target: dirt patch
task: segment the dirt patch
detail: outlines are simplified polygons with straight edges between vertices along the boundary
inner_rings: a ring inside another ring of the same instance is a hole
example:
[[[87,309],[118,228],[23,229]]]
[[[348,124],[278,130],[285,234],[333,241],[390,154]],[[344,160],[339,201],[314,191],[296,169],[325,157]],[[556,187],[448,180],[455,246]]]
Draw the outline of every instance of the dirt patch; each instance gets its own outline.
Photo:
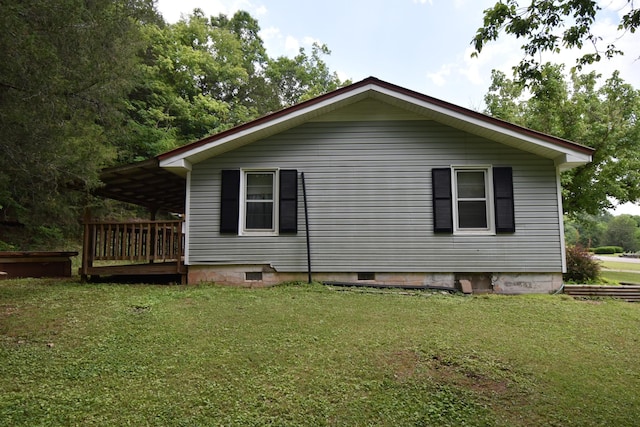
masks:
[[[14,305],[0,305],[0,317],[9,317],[18,313],[18,307]]]
[[[472,356],[465,357],[464,360],[458,360],[445,354],[436,354],[430,355],[414,350],[401,350],[385,355],[381,361],[381,368],[390,372],[393,378],[399,382],[420,381],[429,381],[437,384],[470,390],[483,396],[508,395],[519,395],[517,384],[507,378],[512,374],[508,367],[499,365],[492,361],[487,362],[485,369],[483,361],[477,359]]]
[[[151,306],[145,305],[134,305],[130,307],[132,308],[131,309],[134,314],[142,314],[147,313],[151,311]]]
[[[403,382],[414,378],[423,363],[421,355],[419,352],[412,350],[404,350],[391,353],[385,357],[383,362],[387,369],[391,369],[393,377],[397,380]]]

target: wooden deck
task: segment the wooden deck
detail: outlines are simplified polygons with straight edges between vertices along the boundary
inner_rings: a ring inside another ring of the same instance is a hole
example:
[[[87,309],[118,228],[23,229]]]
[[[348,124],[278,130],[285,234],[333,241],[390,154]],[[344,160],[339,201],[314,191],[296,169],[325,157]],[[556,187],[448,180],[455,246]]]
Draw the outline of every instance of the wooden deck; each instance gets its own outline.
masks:
[[[163,275],[181,275],[181,283],[186,283],[187,269],[183,260],[184,248],[183,221],[178,219],[173,221],[139,221],[119,222],[89,221],[84,224],[84,235],[82,259],[82,265],[79,272],[82,279],[86,280],[90,277],[110,276]]]

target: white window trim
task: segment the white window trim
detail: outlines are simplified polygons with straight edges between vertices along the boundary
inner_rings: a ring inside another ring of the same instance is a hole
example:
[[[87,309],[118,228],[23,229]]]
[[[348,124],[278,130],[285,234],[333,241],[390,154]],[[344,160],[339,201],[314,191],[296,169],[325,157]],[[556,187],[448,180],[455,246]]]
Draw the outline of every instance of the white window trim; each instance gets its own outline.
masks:
[[[279,168],[247,168],[245,169],[241,169],[240,180],[240,198],[239,221],[239,226],[238,228],[240,236],[279,236]],[[246,177],[248,173],[274,173],[273,190],[273,230],[258,230],[246,229]]]
[[[452,195],[453,231],[453,235],[495,235],[495,213],[493,191],[493,174],[491,165],[469,165],[459,166],[453,165],[451,168]],[[457,171],[481,171],[485,172],[485,194],[487,202],[487,228],[479,229],[459,228],[458,205],[458,200]]]

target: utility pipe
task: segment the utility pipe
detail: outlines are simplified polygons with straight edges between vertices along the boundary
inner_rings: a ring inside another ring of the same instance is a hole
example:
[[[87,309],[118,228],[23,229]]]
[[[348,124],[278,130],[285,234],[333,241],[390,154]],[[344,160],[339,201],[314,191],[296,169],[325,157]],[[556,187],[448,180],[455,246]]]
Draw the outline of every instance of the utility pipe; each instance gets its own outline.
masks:
[[[306,238],[307,256],[308,284],[312,283],[312,276],[311,255],[310,238],[309,231],[308,208],[306,187],[305,178],[304,172],[301,172],[301,176],[303,195],[304,206]]]

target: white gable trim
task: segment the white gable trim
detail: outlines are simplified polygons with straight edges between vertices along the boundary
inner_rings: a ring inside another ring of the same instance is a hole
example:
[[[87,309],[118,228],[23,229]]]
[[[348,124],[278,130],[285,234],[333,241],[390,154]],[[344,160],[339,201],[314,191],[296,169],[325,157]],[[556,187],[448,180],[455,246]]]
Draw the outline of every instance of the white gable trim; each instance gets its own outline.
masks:
[[[412,95],[411,91],[405,91],[371,78],[368,83],[363,82],[343,89],[342,91],[306,105],[294,106],[272,115],[238,127],[237,131],[231,130],[220,134],[220,138],[213,136],[209,142],[205,142],[206,138],[199,143],[194,143],[192,148],[174,150],[175,154],[168,153],[160,156],[159,166],[183,175],[191,169],[191,165],[302,124],[324,114],[367,98],[372,98],[408,110],[444,124],[512,147],[554,160],[557,167],[563,171],[592,161],[589,150],[572,143],[524,129],[509,125],[498,120],[476,114],[466,114],[462,108],[458,110],[456,106],[447,107],[448,103],[432,102],[427,99],[421,99],[419,94]]]
[[[193,163],[222,153],[254,141],[294,127],[307,121],[317,115],[351,104],[365,98],[370,85],[368,85],[323,101],[305,108],[295,110],[290,113],[239,131],[195,148],[160,161],[160,167],[171,167],[170,165],[179,165],[182,159],[194,159]],[[225,147],[235,142],[232,147]]]

